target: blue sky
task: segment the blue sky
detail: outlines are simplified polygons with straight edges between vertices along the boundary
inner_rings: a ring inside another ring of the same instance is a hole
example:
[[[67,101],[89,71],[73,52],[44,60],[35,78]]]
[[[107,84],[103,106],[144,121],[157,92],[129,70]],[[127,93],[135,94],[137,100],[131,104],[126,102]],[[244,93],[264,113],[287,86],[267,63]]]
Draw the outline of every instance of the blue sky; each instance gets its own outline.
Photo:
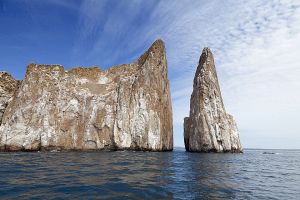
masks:
[[[173,108],[175,146],[183,146],[183,118],[189,114],[189,100],[192,89],[192,82],[200,54],[204,47],[210,47],[213,51],[225,105],[228,112],[232,114],[237,121],[243,146],[247,148],[300,148],[300,128],[299,124],[300,99],[300,1],[294,0],[272,0],[266,1],[256,0],[229,0],[225,1],[217,0],[204,1],[198,0],[144,0],[88,0],[84,1],[76,0],[27,0],[0,0],[0,71],[7,71],[17,78],[22,79],[25,74],[27,64],[32,62],[47,64],[62,64],[67,69],[76,66],[99,66],[104,69],[117,64],[133,62],[157,39],[162,38],[166,44]]]

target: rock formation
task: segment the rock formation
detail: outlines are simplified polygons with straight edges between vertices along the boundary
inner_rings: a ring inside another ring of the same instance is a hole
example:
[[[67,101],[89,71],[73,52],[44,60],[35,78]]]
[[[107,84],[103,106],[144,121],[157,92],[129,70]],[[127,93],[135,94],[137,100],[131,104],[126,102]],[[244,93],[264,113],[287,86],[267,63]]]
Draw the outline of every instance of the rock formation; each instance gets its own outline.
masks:
[[[187,151],[196,152],[242,152],[242,148],[240,141],[236,124],[232,116],[226,113],[222,98],[212,53],[209,48],[204,48],[194,77],[193,90],[190,101],[190,115],[184,119],[184,137],[185,147]]]
[[[2,86],[6,80],[0,80],[1,89],[7,91],[7,98],[1,94],[1,109],[8,105],[5,110],[0,129],[0,148],[5,151],[57,150],[122,150],[126,149],[135,150],[168,151],[173,149],[172,111],[169,84],[167,76],[167,64],[164,43],[158,39],[136,62],[112,67],[107,70],[102,70],[98,68],[74,68],[68,71],[64,70],[63,66],[57,65],[44,65],[30,64],[27,69],[26,76],[18,88],[15,82],[10,83],[11,87]],[[16,96],[11,98],[14,91]],[[16,87],[15,91],[9,88]]]

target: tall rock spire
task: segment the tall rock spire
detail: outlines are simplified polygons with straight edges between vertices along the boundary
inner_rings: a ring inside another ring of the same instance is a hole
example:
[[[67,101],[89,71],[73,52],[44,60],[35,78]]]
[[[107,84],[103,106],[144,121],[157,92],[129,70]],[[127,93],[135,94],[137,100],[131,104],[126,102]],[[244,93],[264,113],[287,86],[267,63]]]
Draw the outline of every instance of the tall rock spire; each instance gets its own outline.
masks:
[[[184,137],[185,147],[187,151],[196,152],[242,152],[242,148],[240,141],[236,124],[232,116],[227,113],[224,106],[216,72],[213,55],[209,48],[204,48],[201,55],[194,79],[193,90],[190,101],[190,116],[184,119]]]

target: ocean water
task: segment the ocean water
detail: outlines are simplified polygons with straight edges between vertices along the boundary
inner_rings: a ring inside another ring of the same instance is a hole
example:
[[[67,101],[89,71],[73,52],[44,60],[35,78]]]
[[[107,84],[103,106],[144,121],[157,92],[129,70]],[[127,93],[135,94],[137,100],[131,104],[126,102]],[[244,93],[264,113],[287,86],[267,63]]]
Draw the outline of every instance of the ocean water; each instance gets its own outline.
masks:
[[[131,152],[127,151],[121,152],[73,152],[49,153],[40,152],[0,153],[0,199],[123,199],[281,199],[300,199],[300,150],[245,150],[244,154],[212,154],[189,153],[177,148],[174,152]]]

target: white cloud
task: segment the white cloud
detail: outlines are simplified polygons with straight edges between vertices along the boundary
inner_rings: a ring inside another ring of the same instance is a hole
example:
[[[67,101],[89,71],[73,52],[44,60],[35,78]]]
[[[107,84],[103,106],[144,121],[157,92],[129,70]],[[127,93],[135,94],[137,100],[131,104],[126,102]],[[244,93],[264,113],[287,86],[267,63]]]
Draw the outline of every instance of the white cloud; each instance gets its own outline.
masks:
[[[133,4],[124,1],[107,11],[106,2],[100,1],[84,1],[81,10],[81,42],[75,49],[75,54],[80,51],[80,45],[88,42],[90,37],[95,37],[99,34],[97,40],[91,45],[86,57],[100,63],[108,57],[113,62],[119,61],[122,55],[127,55],[122,51],[129,51],[128,55],[139,55],[138,50],[145,49],[147,45],[159,37],[163,38],[166,43],[172,92],[175,134],[175,145],[183,146],[182,129],[183,118],[189,113],[189,100],[192,89],[192,82],[199,57],[203,47],[207,46],[211,48],[215,56],[223,97],[228,111],[235,116],[241,131],[242,143],[247,147],[262,147],[266,143],[272,143],[272,139],[282,138],[283,144],[279,147],[300,147],[300,129],[297,125],[297,115],[300,111],[300,68],[299,64],[300,34],[300,2],[291,0],[282,1],[278,0],[268,1],[237,1],[233,0],[225,1],[188,1],[146,1],[134,1]],[[247,141],[253,135],[262,139]],[[277,141],[268,147],[278,148]],[[115,40],[114,46],[110,49],[105,51],[111,44]],[[139,20],[141,16],[145,18]]]

